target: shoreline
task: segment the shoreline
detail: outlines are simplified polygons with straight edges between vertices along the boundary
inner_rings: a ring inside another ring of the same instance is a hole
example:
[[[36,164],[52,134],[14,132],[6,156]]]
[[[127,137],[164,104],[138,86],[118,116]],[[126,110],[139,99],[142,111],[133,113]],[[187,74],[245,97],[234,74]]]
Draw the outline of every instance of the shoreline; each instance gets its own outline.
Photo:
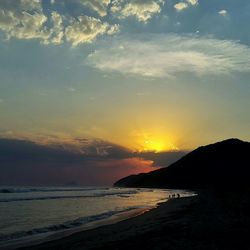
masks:
[[[139,233],[149,231],[160,225],[157,224],[162,220],[170,220],[171,216],[181,211],[192,204],[196,200],[197,196],[192,196],[188,197],[185,197],[167,200],[167,201],[159,203],[154,208],[137,209],[137,211],[131,211],[127,212],[122,216],[115,215],[104,221],[101,221],[90,223],[89,227],[65,234],[60,233],[53,235],[50,239],[45,242],[32,242],[31,245],[17,245],[5,249],[27,249],[31,250],[36,249],[82,249],[83,244],[85,249],[99,248],[103,245],[118,241],[122,239],[128,239],[135,236]],[[156,219],[158,223],[154,223]]]
[[[32,247],[37,245],[44,244],[54,241],[60,240],[64,238],[69,237],[74,234],[94,229],[103,226],[115,224],[122,221],[139,216],[157,207],[159,203],[155,206],[142,208],[137,208],[127,211],[122,212],[111,216],[111,217],[87,223],[84,225],[73,228],[66,229],[58,232],[49,232],[38,235],[32,236],[27,236],[23,238],[19,239],[9,240],[12,242],[3,242],[3,244],[0,244],[0,250],[12,250],[21,248]]]

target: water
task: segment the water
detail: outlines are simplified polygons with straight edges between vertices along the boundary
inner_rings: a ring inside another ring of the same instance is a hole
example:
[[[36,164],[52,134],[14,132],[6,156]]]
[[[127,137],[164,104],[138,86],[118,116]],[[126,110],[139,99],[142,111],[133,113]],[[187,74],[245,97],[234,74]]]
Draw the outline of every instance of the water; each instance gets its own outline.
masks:
[[[74,229],[88,224],[88,223],[110,218],[111,216],[118,215],[118,216],[124,212],[142,208],[151,208],[160,202],[166,201],[170,193],[179,193],[183,196],[188,196],[191,194],[184,191],[148,189],[125,188],[101,187],[103,188],[85,187],[65,187],[44,187],[40,188],[30,187],[0,187],[0,245],[17,239],[22,240],[28,237],[58,232],[68,229]]]

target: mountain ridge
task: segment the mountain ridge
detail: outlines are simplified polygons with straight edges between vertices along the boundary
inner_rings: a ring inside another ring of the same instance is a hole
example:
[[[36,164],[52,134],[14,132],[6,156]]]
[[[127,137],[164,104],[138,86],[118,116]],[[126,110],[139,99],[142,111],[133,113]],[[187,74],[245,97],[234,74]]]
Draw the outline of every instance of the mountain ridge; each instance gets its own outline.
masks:
[[[234,187],[232,186],[243,187],[250,186],[250,163],[249,159],[250,153],[250,143],[248,142],[242,141],[236,138],[232,138],[223,141],[199,147],[187,154],[177,161],[167,167],[147,173],[143,174],[128,176],[121,179],[114,183],[114,186],[123,187],[140,187],[163,188],[185,188],[189,189],[212,188]]]

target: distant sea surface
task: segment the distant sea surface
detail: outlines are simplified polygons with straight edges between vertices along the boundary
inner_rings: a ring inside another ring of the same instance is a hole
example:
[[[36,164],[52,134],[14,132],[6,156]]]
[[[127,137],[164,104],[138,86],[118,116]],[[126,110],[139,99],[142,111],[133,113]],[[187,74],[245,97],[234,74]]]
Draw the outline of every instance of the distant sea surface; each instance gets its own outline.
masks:
[[[47,236],[54,233],[77,228],[98,221],[121,215],[126,212],[138,209],[151,208],[155,206],[160,202],[166,201],[171,194],[178,193],[182,196],[189,196],[193,194],[182,190],[143,189],[135,188],[92,187],[0,187],[0,247],[14,241],[25,239],[32,237],[38,237]]]

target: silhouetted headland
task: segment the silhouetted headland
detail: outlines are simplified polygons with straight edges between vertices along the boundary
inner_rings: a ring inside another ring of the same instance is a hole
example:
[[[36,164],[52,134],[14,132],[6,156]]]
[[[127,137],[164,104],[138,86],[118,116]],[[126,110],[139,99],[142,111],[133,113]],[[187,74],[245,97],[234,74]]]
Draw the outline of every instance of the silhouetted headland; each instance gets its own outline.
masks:
[[[119,180],[113,185],[120,187],[144,187],[167,188],[201,189],[207,188],[220,189],[231,187],[235,188],[248,188],[250,185],[250,157],[249,159],[250,151],[250,143],[242,141],[238,139],[230,139],[210,145],[200,147],[189,153],[174,163],[167,167],[147,173],[129,176]]]

